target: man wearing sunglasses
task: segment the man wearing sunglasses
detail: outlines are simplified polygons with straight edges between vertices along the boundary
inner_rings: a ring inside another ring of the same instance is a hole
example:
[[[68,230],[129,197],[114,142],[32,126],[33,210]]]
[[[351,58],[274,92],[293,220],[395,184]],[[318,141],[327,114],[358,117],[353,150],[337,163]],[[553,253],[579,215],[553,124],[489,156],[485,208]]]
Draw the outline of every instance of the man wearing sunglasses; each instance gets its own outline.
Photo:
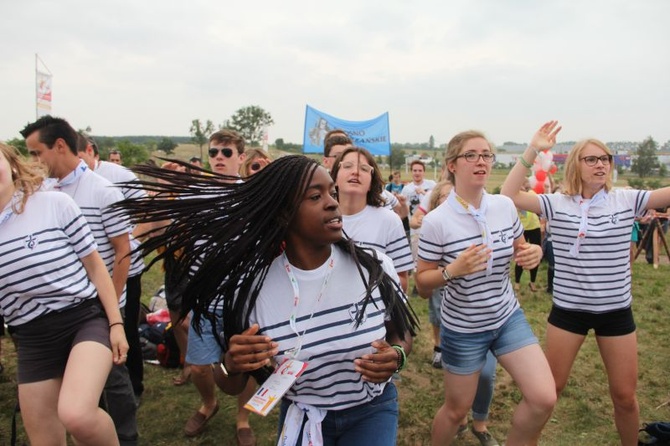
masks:
[[[208,152],[210,167],[213,172],[223,175],[234,176],[238,176],[239,169],[245,158],[245,143],[243,138],[236,132],[232,130],[224,129],[211,134],[209,141],[209,148]]]

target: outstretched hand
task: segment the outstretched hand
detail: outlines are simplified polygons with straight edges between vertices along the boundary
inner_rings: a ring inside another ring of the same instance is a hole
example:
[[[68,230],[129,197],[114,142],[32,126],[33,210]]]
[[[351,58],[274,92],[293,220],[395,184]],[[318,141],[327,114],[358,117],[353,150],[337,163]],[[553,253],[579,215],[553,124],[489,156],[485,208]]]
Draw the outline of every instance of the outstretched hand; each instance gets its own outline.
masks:
[[[562,128],[561,126],[558,126],[558,121],[553,120],[545,123],[540,128],[533,136],[530,143],[531,146],[541,151],[550,149],[556,144],[556,137]]]
[[[259,328],[259,324],[254,324],[240,334],[232,336],[229,342],[229,348],[225,355],[225,365],[230,373],[249,372],[270,364],[272,357],[278,354],[278,343],[273,341],[270,337],[263,335],[257,335]]]
[[[371,346],[377,350],[373,353],[364,355],[359,358],[354,360],[354,364],[355,370],[361,374],[364,381],[375,383],[382,383],[387,381],[398,368],[398,352],[389,344],[384,340],[377,340],[372,342]]]

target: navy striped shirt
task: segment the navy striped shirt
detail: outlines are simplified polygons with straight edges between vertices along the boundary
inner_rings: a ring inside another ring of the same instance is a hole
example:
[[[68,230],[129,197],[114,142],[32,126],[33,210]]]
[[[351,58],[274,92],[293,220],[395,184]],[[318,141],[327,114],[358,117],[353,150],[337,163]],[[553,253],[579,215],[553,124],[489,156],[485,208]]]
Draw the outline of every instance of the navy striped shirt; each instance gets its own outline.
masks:
[[[31,195],[22,214],[13,214],[0,228],[0,310],[8,325],[15,326],[24,324],[46,314],[76,306],[88,299],[97,298],[96,289],[90,281],[80,259],[92,253],[97,246],[81,212],[72,199],[65,194],[43,191]]]
[[[600,313],[629,308],[632,302],[630,262],[630,243],[632,227],[635,217],[644,213],[649,197],[649,191],[627,190],[610,190],[605,201],[588,209],[588,228],[577,257],[570,255],[570,250],[576,240],[581,220],[580,197],[575,198],[564,194],[539,195],[542,215],[550,222],[555,263],[553,303],[562,309]]]
[[[519,306],[513,291],[509,277],[510,262],[514,253],[513,241],[523,236],[523,229],[513,202],[508,197],[487,194],[488,204],[486,218],[493,239],[492,248],[493,267],[491,275],[487,275],[485,271],[459,277],[449,281],[444,288],[441,310],[442,324],[451,330],[464,333],[474,333],[498,329]],[[418,255],[420,259],[444,266],[453,262],[459,254],[473,244],[478,245],[482,243],[482,234],[472,215],[457,212],[452,208],[447,200],[424,217],[421,229]]]

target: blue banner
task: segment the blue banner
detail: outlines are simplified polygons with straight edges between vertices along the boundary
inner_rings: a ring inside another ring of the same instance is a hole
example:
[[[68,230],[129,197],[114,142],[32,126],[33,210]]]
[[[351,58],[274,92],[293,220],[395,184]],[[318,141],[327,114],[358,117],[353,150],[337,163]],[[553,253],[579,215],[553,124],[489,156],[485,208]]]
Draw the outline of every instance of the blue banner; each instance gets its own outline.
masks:
[[[376,118],[365,121],[350,121],[337,118],[324,113],[307,105],[306,109],[304,133],[303,148],[303,153],[323,153],[323,140],[327,132],[334,129],[340,129],[344,130],[356,146],[365,148],[374,155],[389,155],[391,146],[389,128],[388,112],[383,114]]]

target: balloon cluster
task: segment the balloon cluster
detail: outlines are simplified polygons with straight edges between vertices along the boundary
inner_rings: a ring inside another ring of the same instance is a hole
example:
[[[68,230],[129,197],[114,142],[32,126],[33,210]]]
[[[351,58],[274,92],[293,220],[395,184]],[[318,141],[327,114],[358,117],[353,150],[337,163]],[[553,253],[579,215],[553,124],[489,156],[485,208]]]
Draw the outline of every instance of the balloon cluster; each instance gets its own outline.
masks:
[[[545,187],[549,189],[550,185],[548,175],[553,175],[557,170],[557,166],[553,162],[553,153],[548,149],[540,151],[536,158],[532,167],[532,171],[529,180],[530,187],[538,194],[541,194],[545,192]]]

